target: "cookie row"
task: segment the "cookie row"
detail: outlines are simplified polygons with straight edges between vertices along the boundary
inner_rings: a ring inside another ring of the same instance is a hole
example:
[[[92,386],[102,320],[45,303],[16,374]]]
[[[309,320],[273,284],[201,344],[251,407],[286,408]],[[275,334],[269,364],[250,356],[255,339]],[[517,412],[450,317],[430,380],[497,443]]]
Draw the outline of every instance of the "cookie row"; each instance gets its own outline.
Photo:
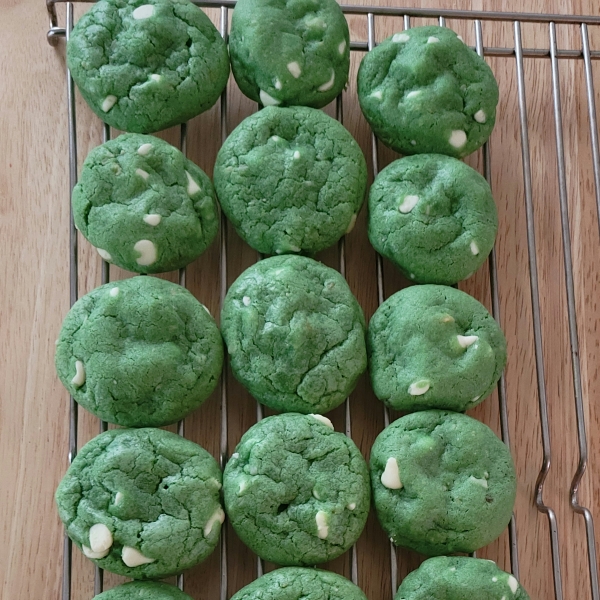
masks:
[[[395,600],[426,600],[439,599],[450,600],[511,598],[511,600],[529,600],[529,596],[513,576],[501,570],[491,561],[465,557],[439,557],[426,560],[419,568],[404,579],[395,596]],[[263,576],[240,590],[232,596],[232,600],[299,600],[307,597],[326,600],[368,600],[360,588],[341,576],[327,571],[294,567],[278,569]],[[130,600],[142,598],[146,600],[193,600],[175,587],[161,583],[143,582],[130,582],[96,596],[94,600]]]
[[[144,5],[141,0],[102,0],[79,20],[69,38],[66,63],[87,104],[108,124],[123,131],[150,133],[185,121],[212,107],[226,85],[231,63],[237,84],[244,94],[263,105],[323,107],[341,93],[348,80],[350,57],[350,36],[346,20],[335,0],[315,0],[305,3],[272,2],[265,0],[238,0],[233,12],[229,49],[206,15],[188,0],[152,0]],[[420,27],[391,36],[365,55],[358,72],[358,96],[362,110],[374,131],[383,142],[402,154],[439,153],[462,157],[473,152],[485,142],[493,129],[499,90],[489,66],[450,29],[442,27]]]
[[[153,579],[175,574],[202,561],[214,550],[225,515],[218,498],[222,480],[226,512],[238,536],[261,558],[283,565],[312,565],[335,559],[351,547],[360,536],[369,513],[371,485],[378,518],[394,543],[434,556],[445,553],[474,551],[497,537],[510,519],[516,486],[510,452],[486,425],[459,413],[432,410],[413,413],[396,421],[379,435],[371,451],[370,480],[367,465],[351,439],[334,431],[330,420],[320,415],[285,414],[264,418],[245,433],[225,467],[223,478],[215,460],[201,446],[161,429],[116,429],[100,434],[81,449],[58,488],[55,499],[68,534],[85,555],[106,570],[138,579]],[[501,581],[516,594],[519,587],[513,577]],[[408,578],[398,592],[410,587]],[[488,565],[488,574],[499,575]]]

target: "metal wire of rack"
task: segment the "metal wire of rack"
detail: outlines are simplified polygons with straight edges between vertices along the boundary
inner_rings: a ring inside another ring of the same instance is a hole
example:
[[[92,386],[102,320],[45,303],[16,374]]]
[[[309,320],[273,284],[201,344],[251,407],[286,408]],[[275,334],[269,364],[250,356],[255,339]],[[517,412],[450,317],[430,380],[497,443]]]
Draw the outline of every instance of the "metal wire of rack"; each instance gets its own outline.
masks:
[[[570,504],[573,511],[584,518],[591,600],[600,600],[598,563],[593,516],[589,508],[580,503],[580,485],[588,463],[588,446],[581,373],[568,203],[559,66],[559,59],[583,59],[597,212],[600,220],[600,155],[592,62],[600,58],[600,51],[590,50],[588,26],[600,25],[600,16],[590,16],[439,9],[343,6],[344,14],[365,16],[367,24],[367,40],[352,40],[350,48],[354,51],[368,51],[376,46],[376,17],[402,17],[404,29],[410,29],[411,18],[436,18],[442,27],[448,19],[472,22],[476,52],[483,57],[512,57],[515,62],[522,161],[533,334],[542,448],[542,461],[536,483],[534,500],[537,510],[547,517],[552,563],[554,599],[564,599],[558,525],[555,510],[544,500],[544,485],[550,470],[552,457],[544,356],[531,165],[524,57],[550,59],[561,226],[574,402],[577,426],[578,464],[571,481]],[[74,24],[73,2],[64,0],[46,0],[50,23],[46,39],[54,47],[62,37],[68,39]],[[77,126],[74,84],[67,69],[66,80],[67,92],[69,167],[69,186],[71,191],[77,182]],[[484,46],[482,24],[485,20],[512,24],[514,45],[510,47]],[[228,391],[227,368],[223,369],[221,391],[220,463],[223,468],[229,456],[228,425]],[[548,26],[549,49],[523,47],[521,29],[523,23],[540,23]],[[70,305],[78,299],[78,236],[70,214]],[[556,24],[570,24],[580,27],[581,49],[558,49],[556,33]],[[494,318],[500,323],[500,303],[496,254],[493,249],[488,261],[492,311]],[[220,298],[221,304],[227,291],[227,222],[222,213],[220,237]],[[220,34],[227,40],[229,12],[235,5],[235,0],[192,0],[199,6],[220,9]],[[72,546],[69,537],[64,537],[62,600],[71,600]],[[510,446],[505,375],[498,382],[498,394],[501,434],[505,443]],[[69,464],[77,454],[78,406],[70,397],[69,410]],[[227,536],[222,534],[220,545],[220,600],[228,599]],[[508,529],[511,572],[518,578],[519,568],[517,526],[513,515]],[[228,101],[226,89],[220,99],[220,135],[222,144],[228,135]],[[398,583],[396,548],[390,543],[390,598],[394,596]],[[385,300],[383,258],[377,254],[376,263],[378,306]],[[371,161],[374,178],[380,170],[378,139],[371,133]],[[357,584],[359,574],[355,545],[348,555],[350,578]],[[491,183],[491,158],[489,145],[485,144],[482,151],[484,177]],[[338,243],[339,271],[346,276],[345,238]],[[344,411],[346,436],[352,436],[350,403],[347,398]],[[56,7],[57,3],[66,3],[66,27],[59,27]],[[187,145],[187,123],[180,125],[179,148],[186,155]],[[103,571],[96,567],[94,579],[94,594],[103,591]],[[335,117],[343,124],[343,102],[341,94],[336,100]],[[101,280],[103,284],[110,281],[109,263],[102,261]],[[102,141],[110,140],[110,127],[102,123]],[[179,284],[186,286],[186,268],[179,270]],[[257,557],[256,574],[260,577],[265,567]],[[390,424],[390,412],[384,407],[384,425]],[[177,431],[184,436],[184,421],[179,421]],[[257,403],[257,419],[263,418],[261,406]],[[108,425],[100,420],[99,431],[105,431]],[[181,574],[176,583],[182,590],[184,582]],[[81,3],[90,3],[96,0],[77,0]]]

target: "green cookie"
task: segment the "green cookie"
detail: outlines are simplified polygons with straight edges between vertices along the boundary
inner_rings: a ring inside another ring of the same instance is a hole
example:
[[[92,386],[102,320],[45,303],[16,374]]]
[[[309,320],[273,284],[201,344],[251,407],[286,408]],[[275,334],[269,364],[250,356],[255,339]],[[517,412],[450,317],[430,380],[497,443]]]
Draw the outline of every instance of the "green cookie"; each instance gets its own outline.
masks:
[[[76,302],[64,320],[57,344],[55,362],[59,378],[78,403],[103,420],[123,426],[160,426],[175,422],[199,406],[212,392],[216,386],[222,369],[223,349],[219,330],[206,308],[181,286],[153,277],[141,276],[100,286]]]
[[[367,364],[363,313],[344,279],[337,271],[309,258],[298,256],[283,256],[262,260],[243,272],[230,288],[224,302],[221,317],[222,334],[226,342],[234,375],[258,401],[274,409],[286,412],[321,413],[334,409],[351,393]]]
[[[208,109],[216,102],[227,82],[229,74],[229,63],[226,45],[219,33],[205,14],[188,0],[100,0],[75,25],[67,45],[67,65],[82,95],[91,108],[103,121],[120,130],[141,133],[154,132],[188,120]]]
[[[265,575],[243,588],[234,595],[230,600],[367,600],[361,589],[343,577],[334,573],[322,570],[292,567],[275,570]]]
[[[417,570],[410,573],[401,583],[394,600],[529,600],[529,596],[520,585],[515,577],[499,569],[493,561],[464,557],[438,557],[425,560]]]
[[[192,598],[175,587],[167,584],[154,582],[143,582],[135,581],[118,586],[99,595],[95,596],[93,600],[192,600]]]
[[[505,366],[507,353],[505,337],[495,320],[477,300],[462,291],[446,286],[424,285],[408,287],[393,295],[380,306],[371,319],[367,335],[371,381],[375,394],[387,405],[397,410],[411,411],[435,408],[464,411],[480,403],[492,392]]]
[[[224,496],[228,517],[237,534],[248,547],[263,559],[282,565],[312,565],[334,559],[350,548],[360,536],[368,516],[370,501],[368,469],[364,459],[352,440],[341,433],[334,432],[331,422],[323,416],[288,413],[263,419],[245,433],[226,466],[224,473]]]
[[[225,516],[220,504],[221,473],[215,460],[206,450],[194,443],[168,431],[148,428],[131,430],[117,429],[104,432],[86,444],[78,453],[58,487],[55,497],[59,514],[68,535],[84,554],[103,569],[137,579],[159,578],[178,573],[204,560],[215,548]],[[181,598],[164,594],[161,598]]]
[[[474,152],[489,138],[495,123],[498,88],[494,75],[488,65],[449,28],[434,26],[415,28],[392,35],[363,57],[358,74],[358,96],[361,108],[377,137],[386,145],[403,154],[440,153],[460,158]]]
[[[478,172],[459,160],[441,155],[425,154],[403,158],[390,164],[376,178],[370,190],[369,201],[369,239],[376,250],[396,264],[411,280],[420,283],[434,283],[451,285],[472,275],[483,263],[493,247],[498,227],[497,211],[489,184]]]
[[[183,267],[199,256],[213,240],[218,230],[218,219],[214,189],[207,175],[173,146],[156,137],[137,134],[124,134],[90,151],[85,161],[80,179],[72,193],[73,213],[76,227],[98,250],[102,257],[122,268],[141,273],[159,273]]]
[[[313,254],[333,244],[352,229],[365,195],[367,172],[365,160],[360,148],[349,132],[338,122],[319,110],[303,107],[282,108],[268,107],[246,118],[231,134],[219,152],[214,171],[215,187],[223,210],[242,238],[255,249],[266,254],[304,253]]]
[[[516,493],[516,477],[513,462],[508,449],[486,425],[463,414],[436,410],[428,410],[410,414],[395,421],[378,436],[372,448],[370,466],[375,507],[380,523],[395,545],[407,547],[429,556],[459,552],[470,553],[497,539],[510,521]]]
[[[240,89],[246,96],[264,105],[303,105],[320,108],[332,101],[343,89],[348,79],[350,59],[350,42],[348,26],[342,11],[335,0],[238,0],[233,13],[229,45],[233,73]]]

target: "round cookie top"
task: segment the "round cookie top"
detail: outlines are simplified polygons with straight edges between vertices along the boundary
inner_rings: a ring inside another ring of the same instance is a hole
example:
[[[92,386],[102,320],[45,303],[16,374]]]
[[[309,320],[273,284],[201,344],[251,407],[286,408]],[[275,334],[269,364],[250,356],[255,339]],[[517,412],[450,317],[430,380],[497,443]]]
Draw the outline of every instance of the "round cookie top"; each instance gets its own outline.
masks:
[[[375,507],[380,523],[394,544],[407,547],[429,556],[459,552],[472,552],[486,545],[498,537],[510,521],[516,493],[516,477],[513,462],[507,447],[486,425],[463,414],[437,410],[428,410],[410,414],[398,419],[380,433],[372,447],[370,465]]]
[[[482,304],[466,293],[448,286],[425,285],[408,287],[394,294],[379,307],[370,321],[367,337],[371,381],[376,397],[395,410],[410,411],[438,408],[459,411],[465,411],[483,401],[493,390],[505,366],[507,354],[506,341],[501,329]]]
[[[402,582],[395,596],[395,600],[430,600],[434,599],[455,600],[529,600],[529,596],[514,576],[499,569],[493,561],[466,557],[450,557],[442,556],[425,560],[418,569],[410,573]]]
[[[493,247],[498,227],[497,211],[489,184],[478,172],[459,160],[438,154],[422,154],[408,157],[395,161],[382,170],[371,187],[369,197],[369,219],[368,232],[371,243],[378,252],[392,261],[412,280],[419,283],[433,283],[451,285],[472,275],[483,263]]]
[[[116,587],[95,596],[93,600],[192,600],[191,597],[184,593],[174,586],[156,582],[133,581]]]
[[[490,67],[449,28],[435,26],[424,26],[394,34],[364,56],[358,72],[358,97],[362,111],[379,139],[386,145],[403,154],[440,153],[460,158],[474,152],[490,137],[495,121],[498,98],[498,87]]]
[[[309,258],[298,256],[281,256],[261,260],[241,274],[228,291],[221,314],[221,331],[227,345],[233,373],[258,401],[276,410],[307,413],[326,412],[338,406],[353,390],[367,363],[363,313],[344,279],[337,271]]]
[[[335,0],[238,0],[233,13],[229,45],[233,73],[240,89],[246,96],[264,105],[302,105],[320,108],[332,101],[343,89],[348,79],[350,59],[350,42],[348,25],[342,12]]]
[[[57,343],[55,362],[59,378],[78,403],[103,420],[123,426],[160,426],[175,422],[197,407],[210,395],[217,384],[222,368],[223,348],[220,334],[215,322],[206,309],[191,293],[180,286],[154,277],[141,276],[100,286],[76,302],[65,318]]]
[[[296,567],[287,567],[278,569],[262,576],[236,593],[231,600],[302,600],[306,599],[315,600],[366,600],[366,596],[359,587],[340,575],[328,571]]]
[[[219,97],[227,82],[229,74],[228,52],[224,41],[208,17],[188,0],[100,0],[75,25],[67,45],[67,64],[82,95],[91,108],[103,121],[120,130],[141,133],[154,132],[188,120],[211,107]]]
[[[98,250],[102,257],[124,269],[140,273],[157,273],[182,268],[199,256],[213,240],[218,230],[218,219],[214,189],[207,175],[173,146],[156,137],[138,134],[124,134],[93,149],[85,160],[80,178],[72,193],[73,214],[76,227]]]
[[[215,549],[225,515],[220,503],[221,473],[215,459],[199,445],[160,428],[109,430],[92,439],[78,453],[58,487],[55,497],[60,517],[69,536],[85,555],[103,569],[136,579],[159,578],[178,573],[204,560]],[[180,598],[166,595],[160,598]]]
[[[289,413],[263,419],[245,433],[226,466],[224,472],[224,496],[228,517],[237,534],[250,549],[264,559],[282,565],[312,565],[334,559],[352,546],[361,534],[369,512],[370,490],[367,466],[360,452],[350,438],[334,431],[330,421],[320,415],[305,415]]]
[[[349,132],[339,122],[320,111],[305,107],[268,107],[246,118],[230,135],[219,152],[214,171],[215,187],[223,210],[242,238],[255,249],[266,254],[315,253],[333,244],[354,226],[356,215],[364,200],[367,176],[366,162],[360,148]]]

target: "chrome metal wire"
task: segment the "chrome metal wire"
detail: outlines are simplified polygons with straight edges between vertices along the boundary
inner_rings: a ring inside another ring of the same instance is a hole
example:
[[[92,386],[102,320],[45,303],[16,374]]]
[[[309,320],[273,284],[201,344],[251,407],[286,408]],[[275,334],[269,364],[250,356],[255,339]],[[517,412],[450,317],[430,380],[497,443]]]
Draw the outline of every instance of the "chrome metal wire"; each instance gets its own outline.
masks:
[[[554,508],[545,503],[544,486],[552,465],[550,429],[543,348],[533,195],[524,63],[525,58],[550,60],[552,69],[551,85],[557,156],[558,185],[574,400],[577,428],[578,465],[571,484],[570,499],[572,510],[584,518],[587,546],[587,559],[592,600],[600,600],[594,524],[590,509],[581,504],[579,493],[588,460],[588,447],[580,362],[564,149],[559,64],[559,59],[581,59],[584,64],[596,204],[600,221],[600,157],[592,66],[592,61],[600,58],[600,51],[590,49],[588,26],[600,24],[600,16],[558,15],[410,8],[342,6],[345,13],[365,17],[367,24],[367,40],[352,40],[350,48],[354,51],[372,50],[376,44],[376,17],[397,17],[405,29],[409,29],[411,17],[436,17],[441,26],[447,26],[447,19],[470,21],[474,28],[476,52],[483,57],[514,57],[515,63],[522,161],[533,335],[541,435],[542,460],[535,488],[535,503],[538,511],[546,516],[548,522],[555,600],[564,600],[557,518]],[[70,191],[77,183],[77,137],[74,84],[67,69],[67,100]],[[514,43],[512,47],[484,46],[482,21],[512,22]],[[228,368],[224,365],[220,398],[221,414],[219,455],[221,468],[225,466],[229,453],[228,424]],[[56,5],[65,0],[47,0],[50,23],[48,42],[55,46],[60,38],[69,38],[73,25],[73,2],[66,2],[66,21],[64,29],[58,25]],[[549,36],[548,48],[522,48],[521,23],[547,23]],[[69,237],[70,305],[78,298],[78,256],[77,235],[71,214]],[[556,24],[578,24],[581,35],[581,49],[558,49],[556,39]],[[222,305],[228,286],[227,223],[225,216],[221,212],[220,253],[220,300]],[[500,324],[501,310],[496,253],[492,251],[488,261],[492,315]],[[196,5],[220,9],[220,34],[227,40],[229,10],[235,6],[235,0],[195,0]],[[72,544],[65,535],[61,600],[71,600]],[[498,399],[502,439],[510,446],[506,383],[503,375],[498,384]],[[228,600],[228,583],[227,527],[224,527],[220,544],[220,600]],[[69,398],[69,438],[68,458],[71,462],[77,454],[78,413],[76,402]],[[519,571],[517,526],[514,516],[508,529],[511,571],[518,577]],[[222,144],[228,136],[228,100],[226,89],[220,99],[220,134]],[[395,546],[390,544],[390,592],[392,599],[398,586],[398,566]],[[376,266],[378,306],[385,301],[383,258],[377,254]],[[370,155],[373,177],[379,173],[378,141],[372,133]],[[492,166],[490,149],[487,143],[483,148],[483,174],[491,184]],[[357,584],[359,577],[356,545],[349,554],[350,577]],[[346,245],[343,237],[338,246],[338,268],[342,275],[346,275]],[[345,401],[345,434],[352,438],[351,401]],[[101,593],[103,586],[102,569],[95,569],[94,592]],[[185,155],[187,148],[187,124],[182,124],[179,145]],[[101,283],[110,282],[110,265],[102,260]],[[336,103],[336,118],[343,123],[343,102],[341,94]],[[178,275],[179,284],[186,286],[186,270],[181,268]],[[103,124],[103,141],[110,139],[110,128]],[[384,407],[384,425],[390,424],[390,411]],[[257,575],[263,574],[264,564],[257,559]],[[176,427],[179,434],[184,436],[184,420]],[[257,404],[257,420],[262,419],[262,408]],[[176,580],[180,588],[184,587],[183,575]],[[106,431],[106,422],[99,422],[100,431]]]

